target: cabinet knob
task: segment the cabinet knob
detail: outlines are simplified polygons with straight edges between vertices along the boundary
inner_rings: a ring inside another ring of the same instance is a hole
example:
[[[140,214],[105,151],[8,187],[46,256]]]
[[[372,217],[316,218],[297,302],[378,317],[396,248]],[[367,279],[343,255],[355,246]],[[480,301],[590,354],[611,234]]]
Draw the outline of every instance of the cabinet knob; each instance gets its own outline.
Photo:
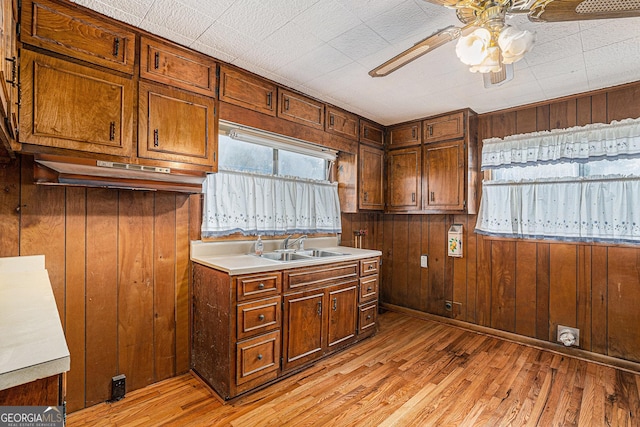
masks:
[[[367,315],[366,318],[366,320],[371,320],[371,315]]]
[[[367,290],[368,291],[372,291],[372,287],[368,287]]]
[[[262,354],[258,354],[257,357],[258,360],[262,360],[263,359],[263,355]]]
[[[258,316],[258,320],[263,321],[264,321],[265,317],[263,314],[261,314]]]
[[[262,283],[259,283],[258,288],[259,289],[261,290],[265,288],[265,287],[264,283],[260,282]]]
[[[375,268],[374,265],[369,265],[368,268],[368,270],[371,270]]]

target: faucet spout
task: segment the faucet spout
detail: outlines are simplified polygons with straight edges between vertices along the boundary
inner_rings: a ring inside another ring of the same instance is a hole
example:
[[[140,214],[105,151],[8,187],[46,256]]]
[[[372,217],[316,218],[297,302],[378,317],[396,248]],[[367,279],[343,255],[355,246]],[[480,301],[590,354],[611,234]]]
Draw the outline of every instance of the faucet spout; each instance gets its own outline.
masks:
[[[282,245],[282,249],[287,249],[289,245],[289,241],[292,236],[293,238],[293,235],[288,235],[284,240]]]
[[[288,249],[288,248],[297,244],[298,248],[298,250],[304,250],[304,240],[309,236],[305,235],[302,235],[295,239],[291,241],[290,240],[291,236],[293,235],[288,235],[290,236],[286,237],[283,243],[283,249]]]

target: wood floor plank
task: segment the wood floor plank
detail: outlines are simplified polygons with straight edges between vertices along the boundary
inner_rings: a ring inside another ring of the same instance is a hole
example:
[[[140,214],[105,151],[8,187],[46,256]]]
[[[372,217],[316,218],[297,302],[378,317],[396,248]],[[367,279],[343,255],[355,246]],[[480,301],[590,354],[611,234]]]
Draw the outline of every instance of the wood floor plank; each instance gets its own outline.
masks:
[[[416,319],[393,311],[379,315],[380,329],[377,335],[347,350],[320,361],[313,366],[266,388],[224,404],[193,374],[181,375],[132,392],[119,402],[101,404],[70,414],[67,419],[68,427],[87,426],[229,426],[240,427],[251,426],[500,426],[636,426],[640,417],[640,375],[542,350],[432,321]]]

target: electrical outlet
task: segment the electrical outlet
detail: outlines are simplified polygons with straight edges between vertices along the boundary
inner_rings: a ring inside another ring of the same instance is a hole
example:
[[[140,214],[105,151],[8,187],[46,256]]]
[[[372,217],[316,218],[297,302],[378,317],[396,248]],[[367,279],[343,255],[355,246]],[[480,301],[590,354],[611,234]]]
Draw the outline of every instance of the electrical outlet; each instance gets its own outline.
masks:
[[[125,397],[126,389],[126,376],[123,374],[121,374],[116,376],[112,377],[111,401],[116,401],[120,400]]]

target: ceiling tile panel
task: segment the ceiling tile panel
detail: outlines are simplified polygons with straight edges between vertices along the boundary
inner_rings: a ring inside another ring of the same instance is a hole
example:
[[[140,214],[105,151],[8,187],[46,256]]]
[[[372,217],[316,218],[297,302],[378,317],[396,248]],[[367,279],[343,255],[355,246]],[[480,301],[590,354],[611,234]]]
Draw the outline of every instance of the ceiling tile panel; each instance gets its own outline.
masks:
[[[194,9],[174,0],[156,0],[145,17],[145,21],[167,29],[175,33],[193,40],[197,39],[212,23],[214,19]]]
[[[367,25],[362,24],[344,33],[328,42],[332,46],[340,51],[353,60],[357,60],[370,55],[381,49],[386,47],[390,44],[386,41]]]
[[[296,24],[310,32],[320,39],[326,42],[355,27],[361,24],[362,21],[338,2],[332,0],[328,1],[320,1],[298,15],[293,20]]]

